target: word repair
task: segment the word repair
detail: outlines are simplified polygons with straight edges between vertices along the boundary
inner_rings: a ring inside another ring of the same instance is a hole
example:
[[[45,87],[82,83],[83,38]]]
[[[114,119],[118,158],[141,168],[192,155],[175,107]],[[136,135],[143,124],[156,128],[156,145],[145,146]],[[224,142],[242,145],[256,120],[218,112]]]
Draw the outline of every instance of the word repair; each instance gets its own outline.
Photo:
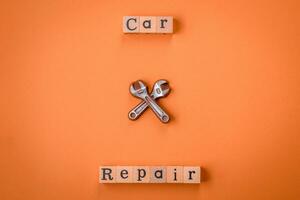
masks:
[[[195,184],[199,184],[201,175],[201,168],[198,166],[99,166],[99,182],[102,183],[174,183]]]

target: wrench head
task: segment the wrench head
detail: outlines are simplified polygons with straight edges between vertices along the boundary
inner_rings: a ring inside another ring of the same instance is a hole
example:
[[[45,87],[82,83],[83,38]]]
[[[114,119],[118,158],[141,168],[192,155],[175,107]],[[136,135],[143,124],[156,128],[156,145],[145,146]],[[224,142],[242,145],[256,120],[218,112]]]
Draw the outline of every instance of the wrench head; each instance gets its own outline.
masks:
[[[169,84],[168,81],[164,80],[158,80],[154,85],[153,87],[152,94],[154,98],[159,98],[164,97],[169,94],[170,90]]]
[[[143,99],[148,92],[147,93],[147,88],[143,82],[139,80],[134,82],[130,85],[130,93],[134,96],[138,98],[139,98]]]

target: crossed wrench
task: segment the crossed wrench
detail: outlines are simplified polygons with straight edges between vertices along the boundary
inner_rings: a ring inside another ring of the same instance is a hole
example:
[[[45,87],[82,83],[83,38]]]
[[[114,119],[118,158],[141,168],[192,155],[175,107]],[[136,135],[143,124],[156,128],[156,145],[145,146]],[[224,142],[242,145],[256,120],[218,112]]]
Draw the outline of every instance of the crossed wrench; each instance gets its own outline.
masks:
[[[168,115],[154,100],[158,98],[165,97],[170,91],[170,89],[167,81],[165,80],[158,80],[154,85],[150,96],[148,93],[147,88],[143,82],[139,80],[134,82],[133,82],[130,87],[130,93],[134,96],[143,100],[143,101],[131,110],[128,115],[129,119],[134,120],[136,120],[147,108],[149,106],[155,114],[163,123],[167,123],[170,119]]]

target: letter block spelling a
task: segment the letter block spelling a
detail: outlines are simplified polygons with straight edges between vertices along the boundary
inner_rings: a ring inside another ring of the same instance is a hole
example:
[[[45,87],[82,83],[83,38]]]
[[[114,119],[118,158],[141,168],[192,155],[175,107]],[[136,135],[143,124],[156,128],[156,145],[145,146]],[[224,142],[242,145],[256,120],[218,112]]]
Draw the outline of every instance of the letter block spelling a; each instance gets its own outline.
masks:
[[[165,183],[166,181],[166,167],[160,166],[156,166],[154,167],[150,167],[151,174],[150,179],[150,183]]]

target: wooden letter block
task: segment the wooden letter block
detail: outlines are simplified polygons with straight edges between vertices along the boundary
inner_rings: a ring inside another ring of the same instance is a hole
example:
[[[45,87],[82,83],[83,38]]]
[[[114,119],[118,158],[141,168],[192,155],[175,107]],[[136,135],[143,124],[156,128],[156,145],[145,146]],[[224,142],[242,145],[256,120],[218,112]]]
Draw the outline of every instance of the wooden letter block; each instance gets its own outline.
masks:
[[[169,16],[159,16],[161,17],[156,17],[157,20],[156,24],[157,22],[156,26],[157,26],[156,32],[159,33],[173,33],[173,17]]]
[[[149,183],[150,181],[150,168],[147,166],[133,166],[133,179],[132,183]]]
[[[116,182],[119,183],[132,183],[133,179],[133,167],[129,166],[117,166],[116,169]]]
[[[140,24],[139,26],[140,17],[138,16],[124,16],[123,19],[123,32],[126,33],[139,33],[139,32]]]
[[[183,183],[183,166],[167,166],[167,183]]]
[[[155,33],[156,31],[156,17],[150,16],[140,16],[140,32],[143,33]]]
[[[150,178],[150,183],[166,183],[166,175],[167,177],[166,171],[166,167],[158,166],[156,167],[150,167],[150,172],[151,170],[150,175],[151,173]]]
[[[116,167],[114,166],[101,166],[99,169],[99,182],[102,183],[115,183],[116,181],[116,176],[115,178],[116,171]]]
[[[190,183],[195,184],[200,183],[201,171],[200,167],[194,166],[186,166],[185,168],[184,166],[183,172],[184,170],[183,175],[184,183]]]

